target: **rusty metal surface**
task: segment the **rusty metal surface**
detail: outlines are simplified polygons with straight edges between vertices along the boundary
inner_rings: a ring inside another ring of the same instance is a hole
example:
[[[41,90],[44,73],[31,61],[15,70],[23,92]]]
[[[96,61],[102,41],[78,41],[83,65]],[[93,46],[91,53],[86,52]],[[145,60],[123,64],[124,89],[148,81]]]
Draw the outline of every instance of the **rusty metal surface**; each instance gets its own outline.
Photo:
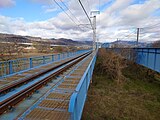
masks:
[[[77,85],[67,85],[62,83],[62,84],[58,86],[58,88],[67,89],[73,89],[74,90],[75,89]]]
[[[46,97],[49,99],[64,99],[62,100],[66,99],[64,100],[69,100],[69,99],[71,95],[71,93],[63,93],[65,94],[57,93],[51,93]]]
[[[59,109],[66,109],[67,111],[68,107],[69,101],[62,101],[64,102],[55,100],[48,100],[46,99],[42,101],[39,106],[42,107],[50,108]]]
[[[78,84],[80,80],[80,78],[74,78],[70,77],[72,78],[65,78],[63,82],[59,85],[57,89],[63,89],[63,92],[57,93],[59,92],[53,92],[48,95],[38,106],[38,108],[36,108],[27,115],[25,119],[28,120],[32,120],[36,119],[41,120],[45,119],[50,120],[69,120],[70,118],[70,113],[67,111],[69,106],[69,102],[72,92],[70,92],[64,91],[70,89],[74,90]],[[82,68],[75,70],[71,76],[74,75],[76,76],[77,75],[79,76],[80,75],[82,76],[86,68],[86,64],[88,64],[90,60],[90,58],[86,63],[82,64]],[[62,109],[62,111],[59,111],[59,109]],[[79,73],[81,74],[78,74]]]
[[[40,109],[36,108],[38,109],[34,109],[30,114],[29,113],[25,119],[26,120],[69,120],[70,116],[70,113],[66,112],[58,111],[53,111]]]

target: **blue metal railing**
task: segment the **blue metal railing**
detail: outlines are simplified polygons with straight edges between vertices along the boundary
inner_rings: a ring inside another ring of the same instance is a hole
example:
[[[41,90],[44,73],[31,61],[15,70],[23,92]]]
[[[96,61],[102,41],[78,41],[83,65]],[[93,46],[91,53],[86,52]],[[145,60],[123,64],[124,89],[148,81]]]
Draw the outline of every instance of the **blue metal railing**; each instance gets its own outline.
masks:
[[[93,57],[87,68],[82,77],[79,83],[76,88],[75,92],[72,95],[69,103],[69,107],[68,112],[72,113],[71,114],[71,120],[80,120],[81,118],[83,109],[87,95],[88,87],[89,89],[90,80],[91,80],[94,67],[96,60],[97,52],[96,53]]]
[[[145,66],[155,71],[160,72],[160,48],[137,48],[133,49],[135,50],[137,56],[136,63],[140,64],[141,65]]]
[[[22,58],[14,60],[4,61],[6,62],[0,62],[0,78],[2,78],[22,71],[27,70],[43,65],[50,63],[59,61],[72,57],[76,55],[81,54],[90,50],[78,50],[80,51],[72,52],[64,53],[60,54],[56,54],[43,56],[39,56],[28,58]]]
[[[142,65],[155,71],[160,72],[160,48],[107,48],[113,50],[115,52],[120,54],[126,58],[130,60],[133,60],[138,64]],[[126,52],[127,52],[127,54],[123,53]]]

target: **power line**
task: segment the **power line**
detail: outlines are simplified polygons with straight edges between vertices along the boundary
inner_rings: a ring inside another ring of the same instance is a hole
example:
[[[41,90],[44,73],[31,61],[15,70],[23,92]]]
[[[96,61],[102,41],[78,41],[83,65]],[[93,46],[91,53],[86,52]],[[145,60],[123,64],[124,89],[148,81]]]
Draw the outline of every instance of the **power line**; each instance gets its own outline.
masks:
[[[80,30],[82,30],[78,25],[72,18],[64,9],[65,8],[61,7],[61,6],[56,0],[52,0],[59,6],[59,8],[63,10],[64,12],[70,19]]]
[[[142,29],[151,29],[159,26],[156,25],[160,25],[160,23],[156,23],[158,24],[154,24],[154,25],[141,28]]]
[[[158,29],[154,28],[149,28],[151,29],[140,29],[142,30],[141,34],[151,33],[155,33],[160,32],[160,31],[159,27]],[[156,27],[158,27],[157,25]]]
[[[78,0],[81,6],[87,17],[93,30],[94,30],[94,28],[92,24],[91,20],[84,7],[81,1],[82,0]]]
[[[81,22],[77,19],[73,13],[62,0],[60,0],[63,5],[67,8],[72,16],[80,23]]]
[[[91,11],[91,6],[90,8],[89,0],[86,0],[90,11]]]
[[[89,27],[86,26],[91,24],[80,24],[78,25],[86,28],[91,29],[93,28]]]
[[[131,33],[123,37],[128,37],[134,35],[135,35],[136,31],[136,30]]]
[[[159,28],[160,26],[157,26],[157,28],[155,27],[148,29],[142,29],[144,28],[141,29],[142,33],[146,33],[145,32],[147,33],[148,32],[154,32],[158,31],[159,33],[160,29]]]

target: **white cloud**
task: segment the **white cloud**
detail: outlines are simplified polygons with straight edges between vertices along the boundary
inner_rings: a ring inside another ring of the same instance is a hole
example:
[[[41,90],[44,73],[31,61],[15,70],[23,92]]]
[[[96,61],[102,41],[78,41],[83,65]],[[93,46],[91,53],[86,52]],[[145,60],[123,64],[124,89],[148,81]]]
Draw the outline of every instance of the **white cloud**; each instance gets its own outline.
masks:
[[[0,8],[9,7],[13,6],[14,4],[15,6],[15,1],[13,0],[0,0]]]
[[[55,8],[47,8],[45,11],[45,13],[49,13],[57,11],[57,9]]]
[[[51,0],[29,0],[32,2],[44,4],[50,4],[54,2]]]
[[[122,12],[121,14],[123,18],[123,21],[129,23],[133,23],[131,24],[136,25],[140,26],[141,25],[137,23],[141,23],[141,21],[146,19],[151,16],[152,13],[159,8],[160,8],[160,1],[158,0],[149,0],[151,1],[147,1],[143,4],[137,4],[128,6],[127,8],[121,11]]]
[[[0,32],[4,33],[8,33],[22,35],[27,35],[40,37],[47,38],[63,38],[61,37],[69,38],[77,40],[78,38],[82,38],[84,37],[83,34],[86,37],[87,32],[82,34],[81,35],[82,31],[76,28],[70,22],[69,20],[68,23],[65,23],[65,21],[60,20],[57,18],[53,18],[45,21],[31,22],[26,22],[24,19],[20,18],[13,18],[2,16],[0,14]]]
[[[124,38],[124,40],[128,40],[134,38],[135,41],[136,39],[136,34],[132,32],[134,28],[136,30],[137,27],[141,27],[140,28],[148,26],[153,26],[153,25],[158,23],[160,24],[160,16],[152,16],[153,12],[160,8],[160,1],[158,0],[149,0],[143,3],[139,4],[130,4],[133,2],[130,0],[125,0],[123,1],[117,0],[107,9],[100,15],[101,20],[101,24],[99,25],[100,37],[101,41],[112,41],[117,39],[115,38]],[[140,31],[143,33],[141,36],[147,36],[145,37],[141,37],[140,41],[151,41],[160,39],[159,36],[155,38],[153,33],[158,33],[156,32],[160,31],[160,25],[151,30],[149,30],[145,29],[145,33],[144,34],[144,29]],[[125,37],[125,36],[129,36],[130,37]],[[132,33],[130,36],[130,32]],[[152,35],[152,36],[150,35],[151,33]],[[102,31],[103,29],[103,32],[101,32]],[[101,35],[104,34],[106,35]]]
[[[142,41],[151,41],[156,40],[160,38],[159,32],[160,30],[160,16],[152,16],[155,10],[160,9],[160,0],[148,0],[143,3],[132,4],[134,0],[116,0],[99,15],[97,15],[97,35],[101,42],[112,41],[116,40],[118,37],[122,40],[136,40],[136,36],[135,32],[137,27],[144,28],[146,29],[140,29],[141,34],[140,39]],[[78,40],[85,40],[92,39],[92,30],[85,28],[84,31],[80,30],[76,26],[68,17],[64,12],[60,12],[57,16],[44,21],[27,22],[23,19],[6,17],[1,15],[0,18],[0,32],[11,33],[23,35],[29,35],[47,38],[60,38],[64,37],[73,39]],[[88,24],[89,22],[87,18],[78,1],[74,0],[68,0],[63,2],[70,8],[74,16],[72,16],[68,10],[66,12],[71,15],[74,20],[77,24],[81,23],[84,24]],[[54,4],[50,5],[51,0],[30,0],[33,2],[37,2],[45,5],[44,10],[47,13],[56,11],[60,9]],[[90,16],[90,7],[92,11],[93,10],[98,9],[98,0],[88,0],[89,5],[86,0],[81,0]],[[102,5],[113,0],[101,0],[101,5]],[[148,26],[152,26],[159,23],[159,24],[154,27],[146,28]],[[99,20],[100,18],[100,24]]]

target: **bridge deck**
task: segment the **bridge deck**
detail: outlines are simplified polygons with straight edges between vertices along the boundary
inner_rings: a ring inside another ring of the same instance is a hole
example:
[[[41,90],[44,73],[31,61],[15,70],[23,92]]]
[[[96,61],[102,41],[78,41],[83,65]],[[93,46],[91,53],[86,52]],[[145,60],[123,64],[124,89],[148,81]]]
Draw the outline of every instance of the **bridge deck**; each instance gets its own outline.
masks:
[[[35,107],[34,105],[29,109],[25,112],[22,118],[30,120],[31,118],[32,120],[36,119],[43,120],[41,119],[54,120],[66,120],[70,119],[70,113],[68,112],[69,102],[70,98],[72,94],[75,90],[80,80],[86,69],[92,58],[92,56],[89,56],[87,60],[80,65],[71,73],[66,77],[64,77],[64,79],[62,83],[55,88],[51,89],[50,93],[47,96],[43,95],[45,96]]]
[[[93,58],[95,58],[95,54],[88,52],[79,53],[69,58],[61,59],[61,61],[56,61],[41,65],[33,68],[8,75],[4,76],[0,78],[0,91],[2,91],[0,95],[2,102],[1,103],[6,105],[6,100],[10,99],[15,96],[18,95],[22,98],[19,98],[14,101],[21,100],[18,104],[16,103],[11,105],[7,104],[6,108],[1,113],[0,119],[5,119],[9,120],[16,119],[52,119],[50,120],[59,119],[71,119],[73,115],[73,112],[69,110],[71,109],[74,94],[78,92],[80,87],[82,83],[85,83],[85,90],[87,90],[88,83],[90,83],[90,79],[92,74],[93,64],[91,68],[91,64],[93,63]],[[28,91],[32,86],[32,91]],[[22,93],[26,93],[24,98],[22,95],[25,95]],[[36,90],[35,87],[40,87]],[[82,92],[79,94],[83,96]],[[41,80],[45,77],[44,81]],[[20,91],[22,94],[19,95]],[[61,72],[56,72],[59,70]],[[71,62],[66,62],[69,61]]]
[[[20,72],[11,76],[6,77],[2,79],[0,79],[0,89],[2,89],[6,87],[11,85],[12,84],[20,81],[26,78],[27,77],[34,76],[32,75],[37,74],[48,69],[56,66],[62,64],[62,63],[72,59],[77,56],[73,56],[75,57],[64,59],[66,60],[57,61],[56,63],[56,61],[53,63],[46,64],[42,66],[37,67],[29,70]]]

